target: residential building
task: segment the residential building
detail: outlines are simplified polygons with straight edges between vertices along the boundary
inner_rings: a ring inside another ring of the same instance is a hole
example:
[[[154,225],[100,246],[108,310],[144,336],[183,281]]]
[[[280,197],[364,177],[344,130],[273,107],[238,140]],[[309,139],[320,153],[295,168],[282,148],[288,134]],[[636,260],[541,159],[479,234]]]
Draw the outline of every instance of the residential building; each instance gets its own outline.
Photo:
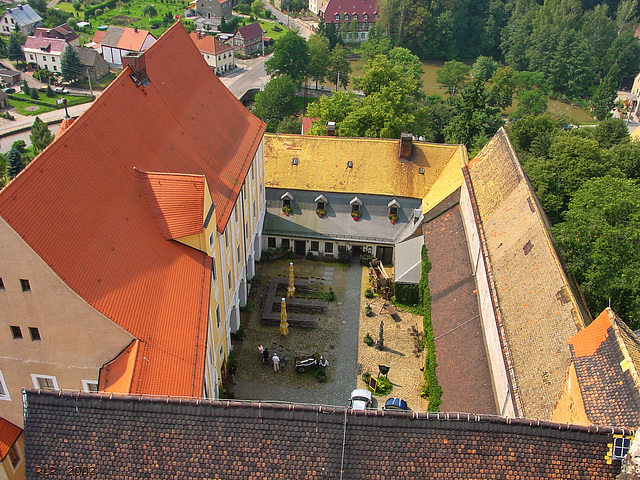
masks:
[[[326,4],[327,0],[309,0],[308,5],[309,10],[315,15],[319,15],[320,8],[324,5]]]
[[[47,38],[56,38],[64,40],[67,43],[74,46],[77,46],[79,42],[79,36],[69,25],[65,23],[53,28],[38,27],[34,32],[34,36],[38,36],[41,35]]]
[[[255,21],[254,23],[241,27],[236,31],[231,40],[234,51],[237,54],[248,56],[262,51],[264,39],[263,40],[264,33],[259,23]]]
[[[626,453],[633,430],[610,427],[587,427],[525,419],[508,419],[491,415],[374,411],[358,411],[343,407],[250,402],[127,396],[29,390],[26,394],[26,444],[28,465],[77,466],[102,478],[143,478],[151,472],[162,472],[162,477],[195,480],[215,478],[228,480],[265,477],[291,479],[342,478],[354,480],[378,478],[401,479],[417,478],[506,479],[614,479],[620,471],[622,456]],[[29,468],[27,479],[40,479],[34,468]]]
[[[109,65],[97,51],[93,49],[80,47],[74,47],[85,69],[84,75],[89,77],[93,82],[100,80],[110,72]]]
[[[197,0],[195,8],[204,18],[225,18],[225,20],[230,20],[233,16],[232,12],[233,0]]]
[[[6,307],[0,323],[0,351],[4,352],[0,372],[7,398],[0,400],[0,415],[18,426],[22,424],[21,388],[30,387],[215,398],[231,345],[230,334],[239,328],[239,308],[247,303],[248,280],[255,274],[254,264],[262,250],[261,234],[264,212],[263,123],[248,112],[211,71],[179,21],[145,52],[125,55],[125,69],[80,118],[65,124],[65,131],[0,192],[0,294]],[[190,88],[183,88],[184,71],[189,71]]]
[[[199,32],[193,32],[189,35],[207,63],[218,75],[223,73],[235,67],[235,58],[233,48],[229,45],[223,43],[213,36],[206,35]]]
[[[50,38],[41,36],[29,36],[24,44],[23,49],[27,63],[34,69],[42,69],[57,73],[61,73],[61,63],[62,55],[67,45],[65,40],[57,38]]]
[[[4,15],[0,21],[0,34],[5,35],[9,35],[17,30],[19,30],[24,36],[32,35],[37,27],[42,24],[42,19],[37,12],[36,13],[28,3],[11,8],[7,8]]]
[[[193,20],[196,26],[196,31],[200,31],[204,33],[211,32],[220,32],[220,26],[221,22],[220,18],[214,18],[216,17],[209,18],[199,17]]]
[[[98,30],[94,36],[93,42],[100,45],[101,53],[111,68],[122,69],[122,57],[129,52],[143,52],[153,44],[156,40],[152,34],[145,30],[141,30],[136,27],[132,28],[116,26],[109,26],[106,31],[102,31]]]
[[[24,435],[22,429],[10,422],[0,417],[0,478],[4,480],[21,480],[25,478],[26,471],[25,468],[25,458]],[[0,399],[2,394],[2,386],[0,383]]]
[[[374,25],[378,18],[377,0],[328,0],[325,4],[319,7],[318,16],[327,24],[334,24],[336,28],[341,34],[344,41],[349,42],[362,42],[367,40],[370,28]]]
[[[7,108],[11,105],[9,105],[8,96],[4,91],[0,91],[0,108]]]

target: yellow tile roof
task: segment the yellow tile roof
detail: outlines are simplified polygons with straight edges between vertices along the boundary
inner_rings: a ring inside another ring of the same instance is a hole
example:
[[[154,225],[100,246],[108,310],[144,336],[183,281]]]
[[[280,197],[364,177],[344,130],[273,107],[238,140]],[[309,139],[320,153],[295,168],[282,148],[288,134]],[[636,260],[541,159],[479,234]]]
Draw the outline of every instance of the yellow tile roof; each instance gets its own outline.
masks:
[[[466,152],[463,146],[455,145],[430,144],[422,142],[414,142],[412,160],[398,160],[399,140],[311,136],[284,134],[265,134],[266,185],[270,187],[300,190],[397,196],[422,199],[442,174],[446,174],[448,184],[455,184],[456,173],[461,178],[461,168],[466,162]],[[348,160],[354,163],[352,169],[347,166]],[[420,166],[424,168],[425,174],[419,174]],[[291,165],[294,158],[298,159],[297,165]]]

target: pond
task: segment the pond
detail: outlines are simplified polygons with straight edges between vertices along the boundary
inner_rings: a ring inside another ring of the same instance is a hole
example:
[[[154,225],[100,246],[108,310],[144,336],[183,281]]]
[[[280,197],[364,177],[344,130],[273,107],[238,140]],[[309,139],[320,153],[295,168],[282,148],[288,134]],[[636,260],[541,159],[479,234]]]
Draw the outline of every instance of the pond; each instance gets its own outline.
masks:
[[[571,119],[574,124],[595,123],[591,116],[583,109],[568,103],[553,99],[549,99],[548,106],[548,111],[553,114],[564,115]],[[445,98],[449,95],[443,90],[436,80],[438,69],[442,68],[445,61],[431,60],[422,62],[424,72],[422,76],[423,85],[423,89],[427,95],[437,94]],[[352,71],[352,76],[360,76],[364,74],[364,66],[365,62],[363,60],[351,61]],[[503,113],[509,114],[517,109],[517,99],[514,99],[513,105]],[[352,87],[350,82],[350,89]]]

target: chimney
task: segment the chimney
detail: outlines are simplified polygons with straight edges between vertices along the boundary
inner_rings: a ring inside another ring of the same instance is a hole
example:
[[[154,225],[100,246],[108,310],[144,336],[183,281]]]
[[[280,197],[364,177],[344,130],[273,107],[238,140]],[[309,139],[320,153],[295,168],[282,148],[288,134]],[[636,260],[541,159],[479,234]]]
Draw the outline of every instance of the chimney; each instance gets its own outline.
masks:
[[[336,123],[332,121],[331,121],[327,123],[327,135],[330,136],[335,136],[335,133]]]
[[[413,138],[411,133],[402,133],[400,141],[399,158],[405,160],[410,160],[412,155]]]
[[[138,85],[146,86],[150,81],[147,75],[145,58],[143,52],[127,52],[122,58],[122,62],[123,68],[130,67],[133,73],[130,76],[134,82]]]
[[[136,26],[134,26],[134,32],[137,33],[139,32],[139,28]]]

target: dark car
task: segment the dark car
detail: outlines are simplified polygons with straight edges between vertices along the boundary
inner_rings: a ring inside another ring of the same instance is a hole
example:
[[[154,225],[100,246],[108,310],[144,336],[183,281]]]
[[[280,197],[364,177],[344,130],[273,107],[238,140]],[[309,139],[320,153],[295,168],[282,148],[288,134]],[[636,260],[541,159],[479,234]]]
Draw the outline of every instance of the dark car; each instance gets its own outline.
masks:
[[[405,411],[409,410],[406,401],[399,398],[390,398],[386,400],[383,410]]]
[[[3,91],[8,94],[11,94],[16,92],[15,88],[14,88],[8,87],[10,88],[4,88]]]

